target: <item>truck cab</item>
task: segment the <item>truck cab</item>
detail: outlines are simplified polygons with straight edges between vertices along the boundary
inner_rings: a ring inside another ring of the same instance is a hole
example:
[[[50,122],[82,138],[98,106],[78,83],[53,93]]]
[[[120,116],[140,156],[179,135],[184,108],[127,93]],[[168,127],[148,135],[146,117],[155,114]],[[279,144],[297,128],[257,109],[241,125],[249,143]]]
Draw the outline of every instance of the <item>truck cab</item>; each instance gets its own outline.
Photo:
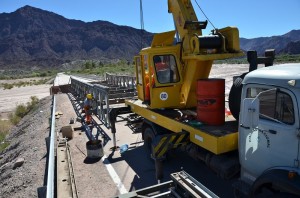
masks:
[[[243,81],[243,88],[242,92],[239,131],[239,158],[241,166],[241,175],[240,180],[245,184],[249,186],[247,194],[255,196],[262,192],[262,190],[266,189],[280,193],[289,193],[291,196],[296,195],[300,196],[300,190],[299,147],[299,140],[300,136],[299,123],[300,87],[300,63],[295,64],[286,64],[263,68],[253,71],[246,75]]]

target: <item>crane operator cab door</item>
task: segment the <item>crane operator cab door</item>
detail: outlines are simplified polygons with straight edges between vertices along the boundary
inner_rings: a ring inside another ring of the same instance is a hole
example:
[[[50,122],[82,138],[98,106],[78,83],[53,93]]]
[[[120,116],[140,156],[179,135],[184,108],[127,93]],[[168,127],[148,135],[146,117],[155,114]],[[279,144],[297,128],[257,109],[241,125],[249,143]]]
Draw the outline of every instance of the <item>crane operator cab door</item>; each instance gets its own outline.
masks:
[[[135,59],[136,77],[136,85],[138,97],[140,100],[144,101],[146,100],[145,93],[145,86],[147,83],[147,81],[145,73],[148,69],[147,65],[147,57],[145,56],[135,56],[134,59]],[[146,61],[143,60],[145,60],[146,58]]]
[[[244,98],[240,115],[239,143],[241,170],[241,177],[250,183],[254,182],[257,177],[262,174],[265,170],[277,167],[287,167],[294,168],[298,167],[299,143],[299,139],[297,136],[299,133],[299,118],[297,102],[295,95],[289,90],[282,88],[278,89],[272,87],[268,87],[260,85],[247,85],[243,92]],[[246,100],[250,101],[250,106],[245,105]]]
[[[176,56],[172,54],[160,54],[151,56],[150,65],[150,71],[149,69],[150,75],[150,108],[163,108],[178,107],[180,104],[180,99],[181,77],[179,71],[178,65],[178,61],[176,61]]]
[[[181,79],[176,59],[175,55],[170,54],[160,55],[155,55],[144,54],[135,57],[137,85],[138,98],[143,101],[143,103],[153,109],[155,108],[159,108],[178,107],[180,103],[180,97]]]

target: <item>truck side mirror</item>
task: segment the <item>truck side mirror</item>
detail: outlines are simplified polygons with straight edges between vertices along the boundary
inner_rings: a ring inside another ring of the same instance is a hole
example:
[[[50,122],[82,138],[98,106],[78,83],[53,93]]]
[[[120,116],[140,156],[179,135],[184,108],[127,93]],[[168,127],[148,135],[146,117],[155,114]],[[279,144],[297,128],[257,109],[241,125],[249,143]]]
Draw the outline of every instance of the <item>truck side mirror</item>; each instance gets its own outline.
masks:
[[[242,102],[242,110],[240,113],[240,126],[247,129],[254,128],[258,126],[259,114],[259,100],[256,96],[256,98],[245,98]]]

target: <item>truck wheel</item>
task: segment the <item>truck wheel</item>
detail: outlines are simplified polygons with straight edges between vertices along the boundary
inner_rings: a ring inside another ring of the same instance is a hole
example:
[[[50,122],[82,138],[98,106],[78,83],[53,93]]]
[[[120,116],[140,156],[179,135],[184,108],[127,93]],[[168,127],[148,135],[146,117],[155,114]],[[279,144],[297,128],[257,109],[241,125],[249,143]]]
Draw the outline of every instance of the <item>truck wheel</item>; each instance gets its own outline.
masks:
[[[241,193],[239,189],[234,188],[233,190],[234,198],[243,198],[246,196],[242,193]]]
[[[236,120],[240,119],[239,118],[240,106],[241,100],[242,86],[242,82],[245,76],[245,75],[249,72],[245,73],[235,79],[231,88],[229,95],[229,106],[231,113]]]
[[[152,129],[153,128],[147,127],[144,132],[144,144],[143,146],[144,148],[148,159],[152,159],[151,154],[152,156],[152,143],[155,137],[155,135]]]

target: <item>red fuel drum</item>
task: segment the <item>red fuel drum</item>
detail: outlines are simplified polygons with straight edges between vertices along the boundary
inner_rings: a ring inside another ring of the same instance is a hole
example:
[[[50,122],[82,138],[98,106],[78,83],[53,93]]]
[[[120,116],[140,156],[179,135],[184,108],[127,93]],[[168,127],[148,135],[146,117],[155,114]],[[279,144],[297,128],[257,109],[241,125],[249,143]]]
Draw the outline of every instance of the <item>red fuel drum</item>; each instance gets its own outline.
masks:
[[[221,79],[213,78],[211,79],[203,79],[197,80],[197,120],[206,124],[211,125],[223,125],[225,121],[225,86],[225,79]]]

